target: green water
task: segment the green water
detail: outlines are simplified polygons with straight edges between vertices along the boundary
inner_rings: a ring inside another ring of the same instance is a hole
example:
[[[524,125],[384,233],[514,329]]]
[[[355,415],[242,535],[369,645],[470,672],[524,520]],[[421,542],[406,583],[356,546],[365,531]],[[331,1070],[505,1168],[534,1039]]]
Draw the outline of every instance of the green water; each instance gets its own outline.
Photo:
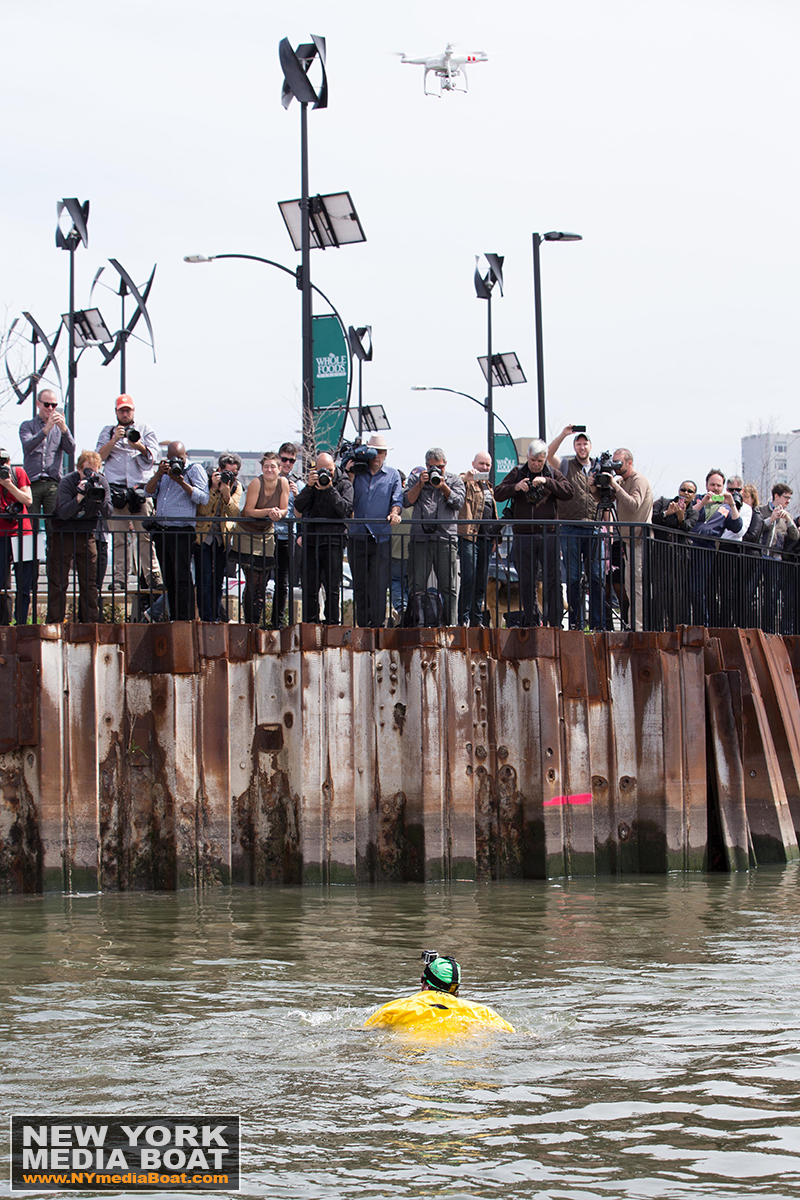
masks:
[[[800,875],[795,867],[734,877],[648,878],[614,881],[314,890],[223,890],[207,893],[7,898],[0,903],[0,1005],[3,1109],[5,1113],[239,1112],[243,1130],[243,1194],[296,1200],[374,1197],[676,1198],[800,1196]],[[359,1027],[378,1003],[416,990],[422,946],[457,956],[464,970],[463,996],[493,1005],[519,1032],[433,1047],[414,1045],[389,1032],[365,1033]]]

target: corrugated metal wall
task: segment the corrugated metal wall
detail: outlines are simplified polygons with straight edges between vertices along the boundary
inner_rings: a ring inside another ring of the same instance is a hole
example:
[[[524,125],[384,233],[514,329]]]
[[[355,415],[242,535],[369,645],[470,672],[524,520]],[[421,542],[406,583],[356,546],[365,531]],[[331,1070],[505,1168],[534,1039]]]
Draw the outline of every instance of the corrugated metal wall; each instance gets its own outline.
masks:
[[[219,884],[320,883],[483,879],[730,869],[797,858],[800,811],[800,722],[794,666],[800,668],[799,641],[749,632],[687,628],[673,634],[586,634],[549,630],[364,630],[300,625],[276,634],[241,626],[165,625],[32,627],[0,630],[0,889],[8,891],[176,888]]]

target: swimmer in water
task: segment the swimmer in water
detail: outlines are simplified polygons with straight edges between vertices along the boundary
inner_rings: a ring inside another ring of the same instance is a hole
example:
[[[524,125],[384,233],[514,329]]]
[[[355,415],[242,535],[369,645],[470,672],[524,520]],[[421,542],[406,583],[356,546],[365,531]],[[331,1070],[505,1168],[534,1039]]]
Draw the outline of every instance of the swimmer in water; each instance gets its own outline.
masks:
[[[424,967],[420,981],[422,989],[415,995],[390,1002],[384,1005],[367,1019],[364,1028],[388,1027],[409,1028],[434,1025],[441,1028],[443,1034],[459,1029],[465,1032],[471,1028],[491,1028],[514,1032],[513,1027],[490,1008],[459,998],[458,991],[461,984],[461,968],[454,958],[433,952],[423,952]]]

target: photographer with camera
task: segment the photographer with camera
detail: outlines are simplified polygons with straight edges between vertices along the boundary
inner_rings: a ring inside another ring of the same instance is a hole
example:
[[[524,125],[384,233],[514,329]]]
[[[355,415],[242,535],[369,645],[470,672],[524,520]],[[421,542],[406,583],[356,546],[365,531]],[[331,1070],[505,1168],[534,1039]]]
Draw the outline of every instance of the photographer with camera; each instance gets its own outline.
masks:
[[[502,535],[502,528],[497,521],[497,510],[491,483],[492,460],[488,452],[480,451],[473,458],[471,469],[461,475],[465,488],[465,500],[458,514],[459,522],[468,521],[468,525],[458,524],[458,552],[460,571],[460,583],[458,597],[458,625],[463,626],[483,627],[484,621],[484,610],[490,558],[493,549]]]
[[[417,468],[409,474],[403,496],[404,507],[413,507],[407,572],[409,584],[408,610],[415,624],[432,619],[424,616],[424,599],[432,570],[442,602],[442,618],[445,625],[455,625],[457,621],[457,594],[456,590],[458,533],[457,518],[465,500],[466,490],[463,480],[457,475],[446,471],[447,460],[441,447],[433,447],[426,452],[424,468]]]
[[[295,554],[294,515],[294,501],[300,489],[299,476],[295,473],[298,456],[298,446],[292,442],[285,442],[278,449],[280,477],[286,480],[289,489],[286,518],[274,524],[275,548],[275,579],[273,595],[271,624],[273,629],[282,628],[285,622],[289,601],[290,575],[293,588],[299,583],[299,555]]]
[[[175,441],[167,446],[167,459],[160,462],[155,473],[146,481],[145,490],[149,496],[155,496],[156,518],[151,524],[155,549],[166,586],[172,620],[193,620],[195,615],[194,591],[191,573],[192,546],[194,541],[197,506],[208,502],[209,488],[205,470],[198,463],[190,463],[183,442]]]
[[[114,517],[137,516],[141,520],[135,523],[119,521],[112,522],[113,586],[125,595],[129,573],[143,577],[145,584],[151,591],[162,587],[161,575],[150,535],[141,527],[142,518],[152,518],[153,504],[145,493],[145,485],[153,474],[160,449],[156,434],[150,426],[134,419],[135,405],[130,395],[121,394],[115,402],[116,424],[104,426],[99,435],[96,448],[104,464],[103,470],[111,488]],[[130,534],[136,527],[138,531],[133,538]]]
[[[9,625],[9,598],[7,588],[10,567],[13,560],[16,586],[15,590],[14,619],[17,625],[24,625],[27,621],[36,563],[32,560],[22,560],[21,553],[14,553],[20,545],[19,540],[14,546],[14,540],[21,533],[30,536],[32,532],[31,522],[25,515],[32,502],[31,484],[25,470],[11,465],[9,451],[0,448],[0,625]]]
[[[795,631],[786,618],[793,606],[793,598],[784,593],[784,583],[778,563],[797,550],[799,534],[798,527],[789,510],[789,504],[793,493],[789,483],[777,482],[772,486],[770,502],[754,508],[754,518],[759,517],[763,520],[760,541],[763,559],[760,565],[761,579],[755,590],[761,603],[761,618],[759,625],[765,632],[790,634]]]
[[[561,546],[566,576],[569,617],[569,628],[583,630],[586,622],[581,585],[583,573],[588,581],[589,627],[594,630],[603,628],[602,560],[601,543],[597,536],[596,514],[597,502],[591,491],[591,479],[598,463],[591,455],[592,446],[584,425],[569,423],[549,445],[547,461],[555,470],[560,470],[573,487],[574,492],[571,500],[557,502],[557,513],[560,522],[578,522],[582,524],[565,524],[560,527]],[[559,457],[558,452],[563,442],[571,433],[573,436],[573,456]]]
[[[79,457],[76,470],[66,475],[59,484],[51,523],[47,556],[48,590],[47,623],[58,624],[65,620],[69,576],[74,562],[80,594],[81,620],[95,624],[100,619],[97,578],[97,545],[95,534],[99,521],[110,516],[112,509],[110,489],[107,479],[99,473],[103,462],[97,452],[84,450]]]
[[[651,522],[653,506],[652,487],[645,476],[635,470],[632,453],[626,448],[618,448],[609,462],[607,455],[602,455],[592,479],[592,492],[601,504],[615,503],[617,519],[621,522],[636,524],[637,528],[620,531],[620,541],[613,543],[612,552],[619,552],[619,562],[612,562],[612,569],[618,571],[620,600],[623,622],[627,622],[629,601],[625,586],[625,560],[629,559],[633,564],[634,592],[634,628],[640,631],[644,628],[643,593],[643,559],[646,531],[643,527]]]
[[[57,489],[63,474],[63,455],[74,455],[76,446],[74,438],[67,426],[64,414],[59,411],[59,403],[55,392],[50,389],[43,389],[37,396],[35,417],[19,426],[19,437],[23,452],[23,468],[31,481],[32,507],[33,511],[50,514],[55,506]]]
[[[525,626],[538,626],[542,623],[537,596],[537,572],[541,571],[546,624],[560,629],[563,619],[563,599],[558,541],[555,526],[543,526],[537,523],[556,520],[558,502],[572,499],[575,488],[558,469],[546,463],[548,447],[544,441],[535,438],[529,443],[526,464],[512,469],[495,489],[496,500],[512,502],[504,513],[515,521],[513,555],[518,574]]]
[[[343,558],[346,529],[344,522],[353,512],[353,485],[348,475],[335,465],[333,457],[326,452],[318,455],[309,473],[307,483],[295,499],[295,513],[304,519],[299,526],[302,543],[302,567],[303,621],[313,623],[320,623],[319,591],[322,586],[325,592],[325,615],[321,623],[338,625],[340,621],[340,599],[343,571]]]
[[[197,507],[196,541],[194,547],[195,573],[200,619],[207,622],[219,621],[229,536],[235,527],[235,519],[239,513],[243,492],[238,476],[241,466],[241,456],[232,452],[224,452],[219,456],[218,465],[208,475],[209,499]]]
[[[387,600],[391,578],[392,528],[400,523],[402,510],[402,483],[397,469],[386,465],[388,448],[383,435],[373,435],[365,447],[359,446],[343,452],[341,464],[353,482],[353,518],[366,522],[362,524],[351,523],[348,544],[348,554],[353,580],[355,625],[370,628],[382,628],[386,622]]]

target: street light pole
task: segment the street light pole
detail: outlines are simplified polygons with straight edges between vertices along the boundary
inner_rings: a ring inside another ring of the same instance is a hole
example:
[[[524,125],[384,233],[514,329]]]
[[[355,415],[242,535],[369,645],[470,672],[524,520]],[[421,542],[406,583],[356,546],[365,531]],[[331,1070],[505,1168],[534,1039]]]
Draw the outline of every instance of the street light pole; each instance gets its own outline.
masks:
[[[293,270],[280,263],[262,256],[240,253],[229,253],[210,256],[196,254],[184,256],[184,261],[191,264],[206,263],[227,259],[236,259],[256,262],[271,266],[292,277],[299,286],[302,273],[302,266]],[[309,289],[317,293],[327,304],[338,321],[345,337],[347,337],[347,329],[339,312],[324,292],[309,280]],[[307,451],[306,434],[307,429],[306,420],[306,407],[304,402],[303,411],[303,428],[302,432],[304,455]],[[352,371],[348,387],[347,403],[348,407],[352,388]],[[310,444],[313,446],[313,410],[311,410],[311,428],[312,440]],[[305,340],[303,345],[304,365],[305,371],[305,358],[306,348]],[[311,342],[309,338],[309,357],[311,348]]]
[[[314,406],[312,292],[310,265],[310,222],[309,201],[307,103],[301,101],[301,198],[300,202],[301,218],[301,274],[302,308],[302,411],[303,443],[306,460],[310,462],[315,452],[314,439]]]
[[[301,107],[301,271],[300,286],[302,293],[302,384],[303,438],[304,454],[308,460],[314,455],[314,393],[313,360],[312,289],[310,274],[310,227],[307,112],[309,102],[315,109],[327,107],[326,45],[324,37],[313,35],[311,43],[299,45],[295,51],[286,37],[279,43],[279,58],[284,74],[281,104],[287,109],[294,97]],[[313,87],[308,77],[309,69],[316,58],[321,66],[322,79],[318,89]]]
[[[488,411],[488,401],[483,401],[467,393],[452,388],[430,385],[413,385],[410,390],[417,391],[439,391],[457,395],[467,398],[480,406],[484,411]],[[504,421],[493,411],[491,418],[492,422],[497,421],[501,424],[509,437],[514,440],[513,435]]]
[[[476,296],[487,301],[487,360],[488,364],[487,379],[487,399],[486,404],[488,427],[488,451],[492,464],[490,472],[492,487],[495,483],[495,448],[493,402],[493,366],[491,306],[493,287],[498,284],[501,296],[503,292],[503,281],[502,268],[505,257],[486,252],[485,257],[489,268],[485,276],[481,275],[477,265],[480,259],[476,258],[476,267],[474,277]]]
[[[541,290],[540,259],[539,248],[542,241],[581,241],[583,235],[554,231],[541,235],[537,232],[532,233],[533,249],[534,298],[536,347],[537,359],[537,380],[539,439],[547,442],[543,349]]]

